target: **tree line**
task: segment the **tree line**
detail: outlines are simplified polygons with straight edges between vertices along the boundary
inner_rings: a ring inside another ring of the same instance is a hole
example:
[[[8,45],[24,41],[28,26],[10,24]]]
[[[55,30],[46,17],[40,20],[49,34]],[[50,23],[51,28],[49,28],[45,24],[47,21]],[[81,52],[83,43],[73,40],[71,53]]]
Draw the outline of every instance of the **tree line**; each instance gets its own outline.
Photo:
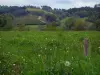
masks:
[[[70,18],[65,20],[65,22],[63,22],[64,26],[65,24],[64,29],[72,30],[73,28],[81,30],[84,30],[85,27],[84,26],[85,24],[89,24],[89,22],[93,23],[93,24],[89,26],[93,27],[96,30],[100,30],[100,4],[96,4],[93,8],[91,7],[87,7],[75,8],[71,8],[67,10],[65,9],[59,9],[55,8],[53,9],[49,6],[43,6],[39,7],[33,6],[20,6],[22,7],[18,6],[0,6],[0,28],[5,28],[9,27],[9,28],[13,25],[14,21],[15,18],[17,17],[24,16],[30,14],[34,15],[41,16],[45,17],[45,21],[48,26],[49,24],[52,25],[53,23],[54,27],[57,26],[59,26],[61,24],[61,20],[65,19],[66,17],[70,17]],[[30,8],[41,10],[42,11],[29,11],[25,9]],[[80,19],[82,18],[86,18],[84,22]],[[77,17],[79,18],[75,20],[76,17]]]

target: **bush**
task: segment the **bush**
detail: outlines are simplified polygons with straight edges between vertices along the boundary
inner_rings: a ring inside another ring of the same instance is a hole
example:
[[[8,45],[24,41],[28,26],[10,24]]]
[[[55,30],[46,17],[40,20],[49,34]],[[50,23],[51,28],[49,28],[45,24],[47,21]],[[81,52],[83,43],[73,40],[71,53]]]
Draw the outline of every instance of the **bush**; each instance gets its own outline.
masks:
[[[46,30],[56,30],[56,26],[57,28],[56,22],[52,22],[52,23],[47,24]]]
[[[95,24],[97,32],[98,31],[100,31],[100,19],[99,19],[97,20],[96,20]]]
[[[12,16],[7,14],[2,14],[4,15],[0,15],[0,30],[11,30],[13,26],[12,25],[13,21],[13,17]]]
[[[75,26],[74,30],[85,30],[85,28],[86,22],[84,20],[78,19],[75,21]]]
[[[18,24],[20,25],[16,25],[18,26],[14,28],[14,30],[23,31],[29,31],[31,29],[29,27],[25,27],[27,26],[23,24]]]
[[[79,30],[79,31],[83,30],[87,30],[91,28],[92,30],[93,28],[91,27],[93,27],[92,23],[88,22],[83,18],[81,18],[83,19],[79,18],[69,17],[71,18],[66,18],[63,22],[62,20],[63,30]]]

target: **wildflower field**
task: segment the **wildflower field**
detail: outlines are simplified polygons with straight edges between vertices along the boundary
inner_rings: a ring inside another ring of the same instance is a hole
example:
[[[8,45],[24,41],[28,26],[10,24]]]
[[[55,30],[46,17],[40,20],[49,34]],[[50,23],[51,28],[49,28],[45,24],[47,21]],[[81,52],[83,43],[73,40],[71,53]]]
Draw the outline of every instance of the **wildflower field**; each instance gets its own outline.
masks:
[[[42,32],[36,32],[28,31],[30,32],[25,31],[21,32],[15,31],[6,32],[8,31],[1,31],[0,34],[0,75],[100,75],[100,32],[75,32],[77,31],[71,32],[63,32],[59,31],[55,32],[46,31]],[[84,39],[87,38],[88,40],[88,50],[87,57],[84,53]]]

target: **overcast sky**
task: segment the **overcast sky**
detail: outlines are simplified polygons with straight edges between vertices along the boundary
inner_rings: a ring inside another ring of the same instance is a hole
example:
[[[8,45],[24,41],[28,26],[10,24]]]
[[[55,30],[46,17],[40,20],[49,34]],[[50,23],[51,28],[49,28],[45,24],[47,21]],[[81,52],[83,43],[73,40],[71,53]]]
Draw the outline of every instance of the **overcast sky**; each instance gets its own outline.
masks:
[[[38,6],[47,5],[52,7],[53,8],[63,8],[67,9],[75,7],[89,6],[93,7],[96,3],[97,4],[100,3],[100,0],[0,0],[0,5],[6,5],[17,6],[15,5],[19,6],[28,5]]]

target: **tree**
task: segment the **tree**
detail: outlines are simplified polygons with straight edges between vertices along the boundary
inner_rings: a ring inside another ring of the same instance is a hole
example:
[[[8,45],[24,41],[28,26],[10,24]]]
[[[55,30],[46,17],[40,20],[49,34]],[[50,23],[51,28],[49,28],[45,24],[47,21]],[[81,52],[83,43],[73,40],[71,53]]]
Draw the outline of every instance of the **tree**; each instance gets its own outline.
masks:
[[[89,22],[88,22],[83,19],[79,18],[72,17],[70,18],[66,18],[62,23],[64,22],[64,24],[62,24],[65,30],[87,30],[89,26],[91,26]]]
[[[47,30],[51,30],[49,31],[53,30],[56,30],[57,28],[56,29],[57,25],[57,22],[52,22],[48,24],[47,25],[46,31]]]
[[[0,15],[0,27],[4,27],[5,26],[7,21],[6,20],[4,16],[2,15]]]
[[[100,31],[100,19],[99,19],[95,21],[96,30]]]
[[[57,17],[53,14],[51,13],[47,13],[46,15],[45,13],[45,18],[47,22],[48,23],[56,21]]]
[[[64,25],[65,29],[68,30],[72,30],[74,26],[75,20],[75,18],[73,17],[66,19]]]
[[[52,12],[52,8],[49,6],[42,6],[42,9],[48,12]]]
[[[11,15],[7,14],[2,14],[4,15],[0,15],[0,29],[6,29],[7,30],[12,28],[13,18]]]
[[[73,29],[78,30],[85,30],[86,21],[85,23],[85,21],[81,19],[77,19],[75,23],[75,28]]]

